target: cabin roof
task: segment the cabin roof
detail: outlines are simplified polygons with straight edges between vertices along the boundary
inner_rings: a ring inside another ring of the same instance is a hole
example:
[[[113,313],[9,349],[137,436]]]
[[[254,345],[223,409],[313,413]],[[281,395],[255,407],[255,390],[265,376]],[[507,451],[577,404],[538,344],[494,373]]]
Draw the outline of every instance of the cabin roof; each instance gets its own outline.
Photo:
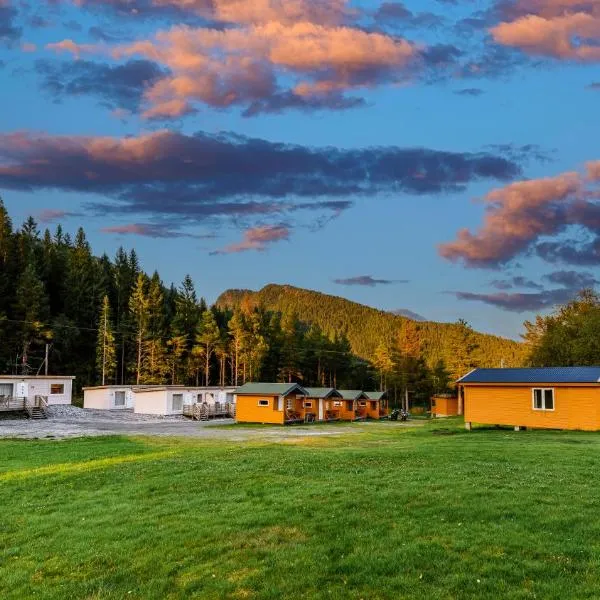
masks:
[[[305,388],[306,396],[310,398],[314,398],[325,399],[333,396],[337,397],[341,397],[340,393],[334,388]]]
[[[294,383],[247,383],[235,389],[235,393],[239,395],[268,395],[272,396],[276,395],[281,396],[285,396],[296,391],[302,395],[306,395],[306,390],[298,384]]]
[[[28,380],[73,380],[77,377],[74,376],[50,375],[0,375],[0,380],[19,380],[23,381]]]
[[[360,390],[337,390],[341,395],[344,400],[357,400],[363,398],[368,398],[364,392]]]
[[[375,401],[384,399],[388,396],[386,391],[366,391],[365,394],[369,400],[375,400]]]
[[[600,383],[600,367],[549,367],[545,368],[514,368],[476,369],[459,379],[458,383],[464,384],[473,383],[528,383]]]

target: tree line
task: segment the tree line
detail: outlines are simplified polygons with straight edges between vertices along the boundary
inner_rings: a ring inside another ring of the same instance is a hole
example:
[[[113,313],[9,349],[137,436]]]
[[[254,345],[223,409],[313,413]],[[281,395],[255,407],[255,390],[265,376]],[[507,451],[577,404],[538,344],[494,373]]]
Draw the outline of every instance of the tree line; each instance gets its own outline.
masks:
[[[5,206],[0,202],[0,356],[0,370],[10,373],[39,373],[49,367],[50,373],[75,375],[78,387],[97,384],[135,384],[238,385],[251,380],[298,382],[304,385],[358,389],[390,389],[397,398],[409,390],[413,399],[426,402],[432,393],[447,391],[451,382],[474,366],[486,365],[502,356],[509,366],[518,360],[518,343],[476,333],[465,321],[449,325],[416,322],[345,301],[341,308],[334,303],[342,300],[286,286],[268,286],[270,295],[277,288],[290,298],[275,303],[268,295],[261,299],[249,293],[228,292],[213,306],[208,306],[189,275],[178,285],[165,285],[158,272],[146,273],[141,267],[135,250],[118,249],[114,257],[94,255],[82,227],[71,237],[61,226],[41,232],[32,217],[19,228],[14,228]],[[43,362],[49,348],[49,366]]]

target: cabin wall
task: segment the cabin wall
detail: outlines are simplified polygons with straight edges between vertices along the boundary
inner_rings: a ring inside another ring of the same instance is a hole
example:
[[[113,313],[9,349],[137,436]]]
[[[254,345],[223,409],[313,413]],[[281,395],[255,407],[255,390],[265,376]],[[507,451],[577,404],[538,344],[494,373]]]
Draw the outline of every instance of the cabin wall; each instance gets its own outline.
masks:
[[[516,386],[483,385],[485,386],[464,385],[464,414],[465,422],[542,428],[592,430],[600,430],[600,389],[599,385],[589,386],[577,386],[542,384],[529,384]],[[533,388],[554,388],[554,411],[533,410]]]
[[[257,423],[284,424],[286,399],[283,399],[282,410],[279,410],[279,395],[237,395],[236,400],[236,422]],[[262,400],[266,400],[270,403],[266,406],[260,406],[258,402]]]
[[[374,419],[378,419],[382,416],[380,411],[381,405],[381,401],[377,401],[367,400],[367,417]]]
[[[130,409],[134,407],[134,394],[131,387],[123,386],[125,387],[110,387],[94,389],[84,389],[84,408],[88,409],[119,410]],[[116,392],[125,392],[125,405],[115,405]]]
[[[350,402],[353,407],[357,404],[353,401],[341,400],[340,413],[340,419],[345,420],[355,420],[356,414],[354,408],[351,410],[348,409],[348,403]]]
[[[432,412],[437,417],[455,416],[458,415],[458,398],[452,398],[434,397],[435,405]]]
[[[44,378],[24,378],[0,378],[0,386],[8,390],[8,386],[12,386],[12,396],[21,398],[25,397],[32,398],[36,395],[46,397],[49,405],[60,405],[71,404],[72,398],[72,379],[54,377],[46,379]],[[52,386],[62,386],[60,393],[52,393]]]

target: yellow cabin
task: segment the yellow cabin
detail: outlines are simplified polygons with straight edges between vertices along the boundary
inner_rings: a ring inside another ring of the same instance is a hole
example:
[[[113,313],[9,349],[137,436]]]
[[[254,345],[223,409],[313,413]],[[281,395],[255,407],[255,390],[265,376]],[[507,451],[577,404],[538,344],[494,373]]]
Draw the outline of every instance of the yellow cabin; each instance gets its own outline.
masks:
[[[346,420],[350,421],[363,420],[367,418],[367,406],[368,398],[366,394],[360,390],[337,390],[341,396],[341,404],[339,416],[340,420]]]
[[[388,399],[387,392],[383,391],[377,392],[366,391],[365,393],[368,399],[367,402],[367,417],[371,419],[380,419],[388,415]]]
[[[459,380],[459,413],[462,404],[466,428],[470,429],[472,424],[511,425],[518,429],[523,427],[596,431],[600,429],[600,367],[554,367],[548,368],[476,369]]]
[[[303,413],[305,422],[318,421],[333,421],[340,420],[340,416],[342,400],[341,394],[333,388],[305,388],[307,394],[303,403]]]
[[[236,401],[236,422],[241,423],[285,424],[304,421],[304,411],[302,407],[307,394],[305,389],[297,384],[267,383],[246,383],[235,391]]]
[[[439,395],[433,396],[431,400],[432,408],[432,416],[437,417],[442,417],[455,416],[459,414],[458,409],[458,397],[449,394],[445,395]]]

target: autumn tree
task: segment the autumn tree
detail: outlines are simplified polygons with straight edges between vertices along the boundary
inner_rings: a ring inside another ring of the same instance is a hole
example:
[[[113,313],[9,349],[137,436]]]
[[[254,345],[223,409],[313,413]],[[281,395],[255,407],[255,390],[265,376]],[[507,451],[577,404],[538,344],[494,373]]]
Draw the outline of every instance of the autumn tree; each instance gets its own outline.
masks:
[[[101,310],[98,321],[98,331],[96,357],[96,365],[101,385],[105,385],[107,381],[114,381],[117,365],[115,339],[111,319],[111,310],[108,296],[105,295],[103,301]]]

